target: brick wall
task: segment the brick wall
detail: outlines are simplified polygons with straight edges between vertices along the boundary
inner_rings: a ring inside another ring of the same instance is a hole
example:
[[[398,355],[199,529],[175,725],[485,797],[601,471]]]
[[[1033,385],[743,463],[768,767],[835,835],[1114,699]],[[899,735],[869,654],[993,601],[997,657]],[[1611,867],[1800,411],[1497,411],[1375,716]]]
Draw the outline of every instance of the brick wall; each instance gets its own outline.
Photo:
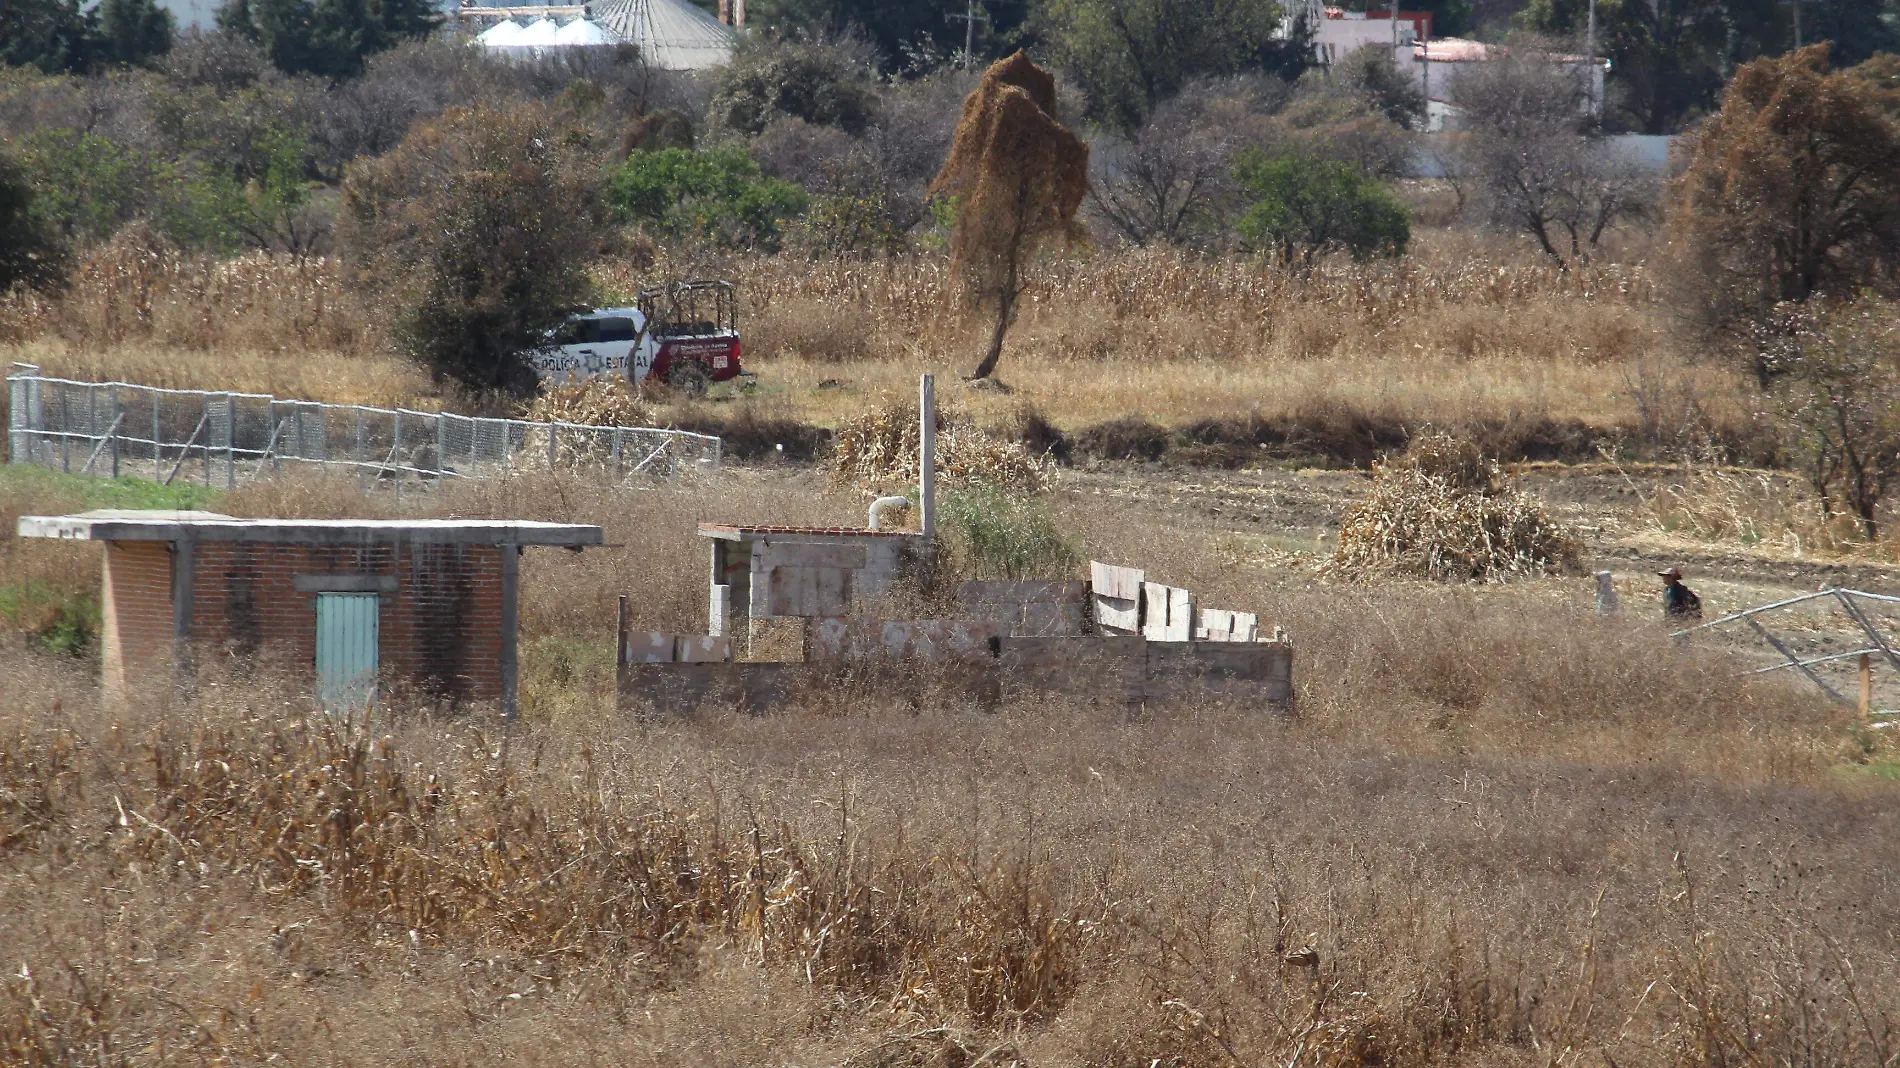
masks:
[[[125,695],[128,682],[161,679],[170,684],[174,628],[171,592],[172,580],[172,554],[168,542],[107,542],[104,566],[101,645],[104,687],[109,696]]]
[[[296,590],[297,576],[390,575],[397,579],[396,591],[381,593],[379,625],[381,661],[386,677],[452,699],[498,699],[501,695],[501,548],[495,546],[383,544],[327,546],[202,542],[195,544],[190,638],[198,646],[246,655],[266,650],[290,664],[314,671],[316,652],[316,593]],[[109,568],[105,649],[108,683],[117,667],[121,680],[147,669],[147,662],[114,651],[129,647],[125,625],[115,626],[115,617],[144,620],[149,601],[162,606],[162,655],[170,656],[171,621],[169,551],[165,543],[115,543],[107,553],[143,562],[156,551],[157,572],[149,566]],[[136,617],[115,610],[114,585],[120,587],[119,601],[139,607]]]

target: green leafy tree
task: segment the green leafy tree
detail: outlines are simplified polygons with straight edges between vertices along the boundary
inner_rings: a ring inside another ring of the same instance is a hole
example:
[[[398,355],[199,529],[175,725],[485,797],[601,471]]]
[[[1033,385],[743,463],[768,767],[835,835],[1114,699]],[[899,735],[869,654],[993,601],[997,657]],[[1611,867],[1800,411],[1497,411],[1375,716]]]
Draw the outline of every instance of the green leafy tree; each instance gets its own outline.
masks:
[[[64,279],[65,267],[64,247],[35,204],[35,191],[16,162],[0,153],[0,293],[20,284],[41,289],[57,285]]]
[[[1243,152],[1236,163],[1237,180],[1253,203],[1236,228],[1251,245],[1269,253],[1285,267],[1310,268],[1321,255],[1343,250],[1357,260],[1403,254],[1409,242],[1409,214],[1380,181],[1348,163],[1299,155],[1270,155],[1256,149]]]
[[[1076,574],[1085,559],[1082,549],[1062,531],[1045,505],[1037,499],[978,483],[965,488],[948,490],[940,494],[941,524],[951,543],[953,557],[960,571],[975,579],[1066,579]]]
[[[1130,135],[1139,130],[1154,107],[1196,76],[1229,74],[1258,68],[1275,49],[1281,9],[1271,0],[1048,0],[1038,17],[1060,66],[1075,77],[1087,99],[1087,117]]]
[[[99,6],[100,51],[105,58],[125,65],[142,65],[171,51],[176,25],[171,13],[157,6],[154,0],[102,0]]]
[[[740,147],[728,145],[701,152],[675,147],[652,152],[635,152],[608,178],[607,201],[618,220],[639,223],[671,236],[697,236],[728,247],[776,249],[786,221],[802,215],[809,203],[805,192],[793,183],[764,176],[756,162]]]
[[[34,188],[34,211],[42,222],[57,229],[66,239],[104,240],[148,207],[153,186],[153,169],[147,156],[98,135],[70,129],[50,128],[36,131],[21,142],[18,152],[21,169]]]
[[[89,8],[80,0],[0,0],[0,64],[34,66],[48,73],[87,73],[106,63],[142,64],[170,50],[174,29],[172,16],[149,0],[105,0]]]
[[[880,70],[920,69],[947,58],[958,58],[966,39],[963,17],[968,11],[966,0],[752,0],[748,5],[748,26],[754,30],[786,36],[858,31],[875,47]],[[980,4],[970,40],[975,57],[989,58],[1023,26],[1030,4],[1013,2]]]
[[[368,57],[406,41],[428,36],[440,23],[442,18],[426,0],[230,0],[216,13],[219,28],[259,42],[279,69],[290,74],[306,73],[339,80],[360,75]]]
[[[1696,113],[1710,109],[1721,89],[1730,38],[1729,5],[1718,0],[1596,0],[1598,55],[1611,59],[1606,118],[1613,124],[1649,134],[1674,134]],[[1525,27],[1538,33],[1581,41],[1585,33],[1589,0],[1533,0],[1519,17]]]
[[[589,137],[538,104],[505,109],[451,109],[434,123],[416,127],[386,156],[354,162],[347,172],[338,229],[339,250],[357,287],[387,310],[398,345],[438,374],[476,390],[529,395],[537,380],[521,354],[543,343],[548,332],[595,295],[585,268],[597,250],[606,219]]]
[[[1886,0],[1826,0],[1802,7],[1802,39],[1804,44],[1830,41],[1832,58],[1838,66],[1859,65],[1879,54],[1900,51],[1900,31],[1895,24],[1900,13]]]

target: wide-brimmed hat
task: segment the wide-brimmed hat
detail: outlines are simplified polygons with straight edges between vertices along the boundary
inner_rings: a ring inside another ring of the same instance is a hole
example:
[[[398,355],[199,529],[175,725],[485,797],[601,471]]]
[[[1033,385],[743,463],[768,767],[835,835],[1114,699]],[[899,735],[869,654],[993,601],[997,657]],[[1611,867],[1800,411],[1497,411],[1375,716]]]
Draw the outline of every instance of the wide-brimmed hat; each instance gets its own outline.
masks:
[[[1679,567],[1673,567],[1656,573],[1661,577],[1680,580],[1684,576]]]

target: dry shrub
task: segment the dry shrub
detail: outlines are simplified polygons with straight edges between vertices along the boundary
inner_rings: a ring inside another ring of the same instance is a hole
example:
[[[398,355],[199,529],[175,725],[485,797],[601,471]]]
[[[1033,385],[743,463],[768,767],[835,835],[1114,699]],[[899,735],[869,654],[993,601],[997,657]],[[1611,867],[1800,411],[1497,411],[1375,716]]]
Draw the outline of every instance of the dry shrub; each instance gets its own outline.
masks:
[[[1776,552],[1794,556],[1859,556],[1891,560],[1900,546],[1891,534],[1871,543],[1862,536],[1856,517],[1844,510],[1825,515],[1811,488],[1799,477],[1772,471],[1728,466],[1717,459],[1684,458],[1673,475],[1643,495],[1652,523],[1659,532],[1705,541]]]
[[[956,414],[938,410],[937,466],[939,479],[947,484],[979,484],[1012,491],[1038,492],[1048,487],[1056,473],[1054,458],[1034,453],[1022,440],[1013,440],[981,427]],[[869,488],[917,482],[919,466],[920,431],[916,409],[898,402],[844,421],[835,431],[831,464],[832,480]]]
[[[1334,576],[1362,579],[1378,575],[1405,574],[1441,580],[1484,579],[1576,568],[1582,545],[1573,533],[1549,516],[1542,504],[1510,484],[1495,460],[1483,455],[1475,445],[1439,431],[1416,437],[1401,458],[1374,465],[1371,494],[1350,507],[1342,519],[1337,548],[1326,569]]]
[[[600,375],[580,382],[548,388],[527,405],[522,417],[537,422],[557,421],[585,425],[636,427],[655,427],[657,415],[637,386],[618,375]]]

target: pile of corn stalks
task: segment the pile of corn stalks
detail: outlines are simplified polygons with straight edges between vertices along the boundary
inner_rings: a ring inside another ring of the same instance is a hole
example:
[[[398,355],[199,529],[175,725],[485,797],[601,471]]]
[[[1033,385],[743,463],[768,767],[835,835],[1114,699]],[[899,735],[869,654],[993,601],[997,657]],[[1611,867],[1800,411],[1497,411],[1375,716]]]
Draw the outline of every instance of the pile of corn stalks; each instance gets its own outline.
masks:
[[[895,403],[842,422],[835,432],[831,463],[834,482],[870,488],[915,484],[918,472],[919,430],[916,408]],[[1026,446],[969,423],[963,416],[938,410],[937,477],[947,484],[980,484],[1021,492],[1040,492],[1053,481],[1056,466],[1051,458],[1032,454]]]
[[[1551,517],[1540,502],[1519,490],[1505,476],[1495,460],[1485,457],[1472,445],[1438,431],[1420,436],[1402,457],[1375,465],[1372,493],[1349,508],[1342,521],[1337,548],[1322,572],[1335,577],[1358,579],[1397,574],[1448,580],[1496,579],[1577,568],[1581,544],[1568,528]]]
[[[523,416],[527,420],[540,422],[553,421],[598,426],[646,427],[654,425],[652,411],[645,402],[638,388],[619,376],[600,375],[578,383],[552,387],[536,397]]]

